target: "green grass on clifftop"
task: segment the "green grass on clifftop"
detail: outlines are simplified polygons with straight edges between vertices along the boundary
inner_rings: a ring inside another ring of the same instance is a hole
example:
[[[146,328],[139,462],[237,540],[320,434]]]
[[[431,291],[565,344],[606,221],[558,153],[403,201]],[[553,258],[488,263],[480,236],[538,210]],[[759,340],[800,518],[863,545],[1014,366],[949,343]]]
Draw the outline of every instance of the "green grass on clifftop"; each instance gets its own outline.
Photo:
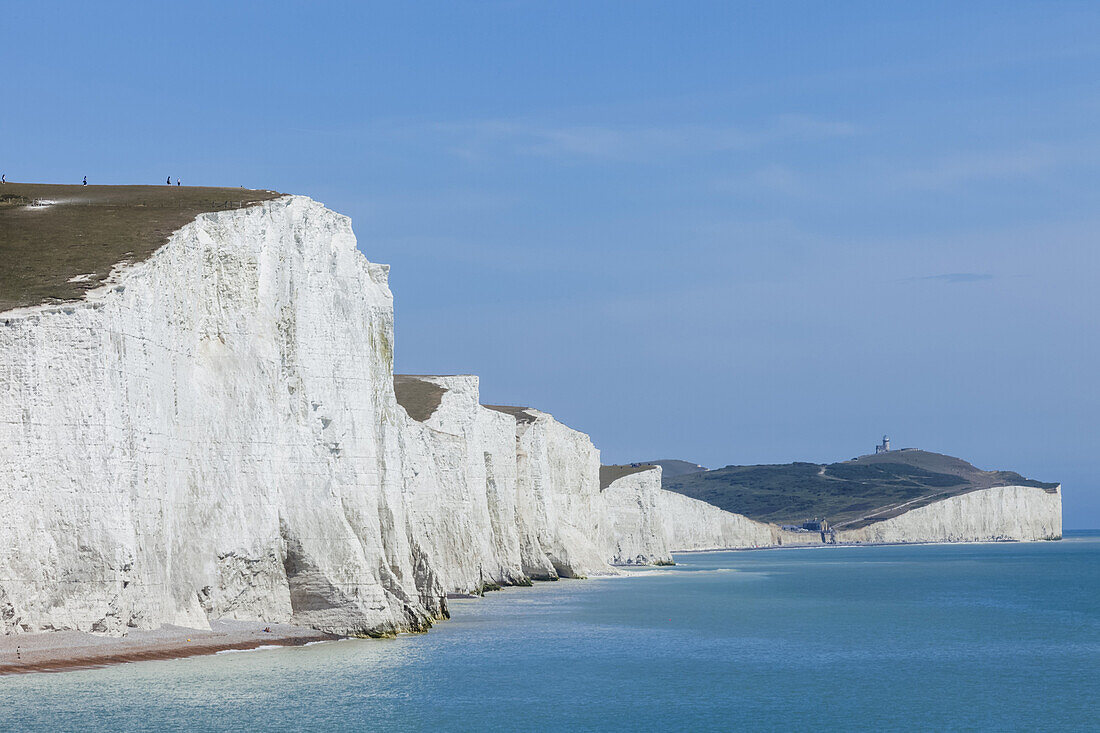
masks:
[[[664,488],[758,520],[780,524],[795,523],[818,517],[845,528],[857,528],[951,496],[996,486],[1016,485],[1033,486],[1052,492],[1059,484],[1034,481],[1008,471],[983,471],[958,458],[912,449],[905,449],[832,464],[795,463],[777,465],[731,466],[710,471],[670,477],[663,480]]]
[[[0,187],[0,311],[58,300],[80,299],[85,292],[102,284],[117,263],[142,261],[167,242],[170,235],[200,214],[251,205],[280,196],[277,192],[250,189],[167,186],[96,186],[8,183]]]

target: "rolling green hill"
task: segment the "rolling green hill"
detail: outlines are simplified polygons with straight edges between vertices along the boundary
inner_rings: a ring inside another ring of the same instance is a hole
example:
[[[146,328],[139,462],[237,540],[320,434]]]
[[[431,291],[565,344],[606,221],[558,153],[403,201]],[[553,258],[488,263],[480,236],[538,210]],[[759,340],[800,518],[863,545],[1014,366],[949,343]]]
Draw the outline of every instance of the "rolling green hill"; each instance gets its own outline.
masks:
[[[758,520],[780,524],[799,523],[819,516],[839,528],[852,529],[895,516],[904,512],[947,497],[995,486],[1015,485],[1034,486],[1053,492],[1059,484],[1035,481],[1007,471],[984,471],[958,458],[914,449],[903,449],[832,464],[795,463],[775,465],[736,466],[664,478],[664,488]]]

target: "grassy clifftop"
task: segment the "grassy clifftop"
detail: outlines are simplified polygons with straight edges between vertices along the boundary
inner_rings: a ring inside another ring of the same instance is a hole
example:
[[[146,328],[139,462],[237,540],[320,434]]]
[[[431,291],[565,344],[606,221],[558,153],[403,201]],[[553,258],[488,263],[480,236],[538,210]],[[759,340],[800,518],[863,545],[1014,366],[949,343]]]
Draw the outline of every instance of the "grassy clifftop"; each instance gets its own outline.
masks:
[[[397,402],[404,408],[411,418],[420,422],[426,422],[439,406],[447,389],[417,375],[394,375],[393,380]]]
[[[952,496],[994,486],[1023,485],[1054,491],[1059,484],[1035,481],[1007,471],[984,471],[958,458],[912,449],[905,449],[832,464],[797,463],[777,465],[731,466],[715,470],[664,478],[665,488],[762,521],[778,523],[799,523],[808,518],[823,517],[835,526],[852,529],[895,516],[915,508]]]
[[[600,465],[600,486],[601,490],[608,488],[613,482],[623,477],[644,471],[654,468],[654,464],[639,464],[635,465],[625,464],[618,464],[614,465]]]
[[[86,291],[102,285],[114,266],[124,261],[140,262],[168,241],[170,235],[202,213],[248,206],[280,196],[277,192],[252,189],[168,186],[95,186],[13,183],[0,184],[0,257],[4,264],[0,271],[0,311],[58,300],[80,299]]]

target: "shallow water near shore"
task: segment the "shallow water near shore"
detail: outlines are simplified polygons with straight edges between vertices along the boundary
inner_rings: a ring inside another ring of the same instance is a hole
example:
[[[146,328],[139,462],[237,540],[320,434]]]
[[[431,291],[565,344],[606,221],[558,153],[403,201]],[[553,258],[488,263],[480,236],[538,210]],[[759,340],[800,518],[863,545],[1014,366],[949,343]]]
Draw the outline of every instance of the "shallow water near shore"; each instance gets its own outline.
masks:
[[[825,727],[853,730],[950,729],[1095,729],[1100,695],[1100,532],[1069,532],[1062,542],[794,549],[680,555],[674,568],[640,571],[633,578],[554,582],[489,594],[484,600],[451,601],[452,619],[423,634],[388,640],[351,640],[68,672],[0,677],[0,727],[7,730],[256,730],[796,730]]]

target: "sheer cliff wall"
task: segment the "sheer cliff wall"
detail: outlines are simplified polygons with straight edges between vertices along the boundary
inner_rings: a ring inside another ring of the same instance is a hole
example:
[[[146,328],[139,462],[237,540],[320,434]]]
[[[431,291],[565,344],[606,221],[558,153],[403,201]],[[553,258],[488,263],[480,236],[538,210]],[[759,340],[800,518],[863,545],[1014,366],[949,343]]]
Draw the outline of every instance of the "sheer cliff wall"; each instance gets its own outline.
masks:
[[[779,541],[777,528],[661,488],[661,467],[656,467],[614,480],[605,491],[603,538],[609,556],[616,564],[650,564],[671,561],[671,552],[766,547],[777,545]]]
[[[143,262],[118,268],[110,282],[79,301],[22,308],[0,314],[0,554],[0,628],[5,632],[72,629],[118,634],[168,623],[203,628],[214,618],[291,622],[341,634],[386,634],[425,627],[446,614],[445,594],[478,592],[488,585],[615,573],[596,532],[602,511],[598,452],[587,437],[537,410],[481,407],[476,377],[430,377],[443,394],[431,413],[416,420],[396,401],[392,373],[393,313],[385,266],[370,263],[357,251],[350,221],[305,197],[285,197],[245,209],[200,215]]]
[[[288,197],[239,211],[204,214],[172,235],[168,244],[80,302],[10,311],[0,315],[0,499],[0,622],[5,630],[81,629],[120,633],[129,627],[153,627],[166,623],[203,628],[214,617],[291,621],[339,633],[381,633],[424,626],[444,612],[439,589],[408,526],[403,498],[401,420],[392,392],[392,301],[385,267],[367,262],[356,249],[350,221],[303,197]]]
[[[952,497],[917,508],[895,517],[857,529],[838,532],[838,541],[866,543],[1019,541],[1053,540],[1062,538],[1061,486],[1054,490],[1024,486],[1004,486],[975,491]]]
[[[407,413],[403,431],[406,499],[413,535],[432,559],[438,580],[446,592],[467,593],[489,584],[510,585],[542,580],[614,573],[601,546],[595,540],[594,519],[601,502],[598,481],[599,453],[587,435],[559,423],[549,414],[529,408],[514,408],[505,412],[480,405],[479,378],[470,375],[398,377],[437,387],[438,403],[419,421]]]

